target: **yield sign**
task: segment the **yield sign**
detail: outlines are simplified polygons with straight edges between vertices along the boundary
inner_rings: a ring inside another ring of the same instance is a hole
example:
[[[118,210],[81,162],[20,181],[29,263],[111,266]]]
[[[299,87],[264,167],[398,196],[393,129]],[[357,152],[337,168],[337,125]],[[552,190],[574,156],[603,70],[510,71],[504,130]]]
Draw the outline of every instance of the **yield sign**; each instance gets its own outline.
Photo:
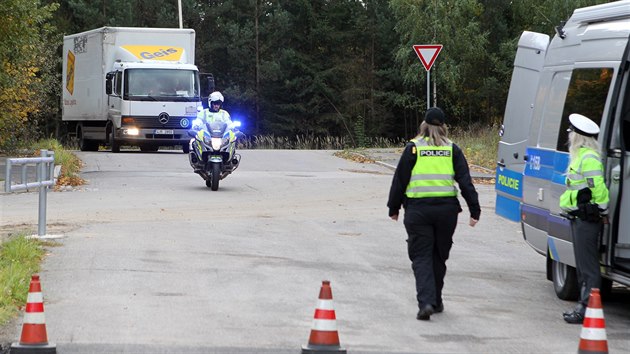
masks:
[[[429,71],[434,63],[438,55],[442,49],[443,45],[439,44],[434,45],[413,45],[414,50],[420,59],[426,71]]]

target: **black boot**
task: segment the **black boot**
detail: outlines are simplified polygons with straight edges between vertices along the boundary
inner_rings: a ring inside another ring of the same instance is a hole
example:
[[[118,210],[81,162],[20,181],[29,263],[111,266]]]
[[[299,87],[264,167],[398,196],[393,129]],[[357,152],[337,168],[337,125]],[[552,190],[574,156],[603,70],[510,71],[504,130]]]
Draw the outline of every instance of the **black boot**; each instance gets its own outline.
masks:
[[[434,309],[432,305],[425,305],[420,308],[420,309],[417,315],[417,319],[420,320],[430,320],[430,316],[434,313]]]
[[[584,312],[577,311],[571,312],[573,313],[563,315],[564,320],[568,323],[575,324],[582,324],[584,320]]]

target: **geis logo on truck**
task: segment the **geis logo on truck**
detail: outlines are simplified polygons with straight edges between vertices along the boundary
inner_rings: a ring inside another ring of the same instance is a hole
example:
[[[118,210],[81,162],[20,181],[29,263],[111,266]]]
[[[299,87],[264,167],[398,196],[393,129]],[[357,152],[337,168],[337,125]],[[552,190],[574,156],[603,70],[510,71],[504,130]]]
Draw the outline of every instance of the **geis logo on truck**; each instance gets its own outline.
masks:
[[[183,48],[179,47],[159,46],[137,45],[127,45],[121,47],[133,55],[137,58],[141,60],[149,60],[172,61],[180,61],[182,57],[183,52]]]

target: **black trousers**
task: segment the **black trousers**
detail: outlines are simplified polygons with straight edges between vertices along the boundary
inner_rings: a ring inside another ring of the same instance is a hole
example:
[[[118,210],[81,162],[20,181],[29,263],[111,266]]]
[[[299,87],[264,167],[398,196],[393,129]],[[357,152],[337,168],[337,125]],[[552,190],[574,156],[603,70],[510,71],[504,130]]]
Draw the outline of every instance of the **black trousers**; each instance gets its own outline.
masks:
[[[601,288],[601,276],[599,262],[599,236],[601,228],[601,224],[584,221],[579,219],[572,220],[573,245],[577,274],[578,285],[580,288],[579,301],[585,308],[587,307],[591,288]]]
[[[436,306],[442,303],[442,292],[446,270],[446,264],[452,245],[453,236],[457,223],[457,218],[461,207],[453,204],[439,204],[435,205],[409,205],[405,210],[404,223],[408,236],[408,254],[411,261],[416,283],[417,302],[420,308],[428,304]]]

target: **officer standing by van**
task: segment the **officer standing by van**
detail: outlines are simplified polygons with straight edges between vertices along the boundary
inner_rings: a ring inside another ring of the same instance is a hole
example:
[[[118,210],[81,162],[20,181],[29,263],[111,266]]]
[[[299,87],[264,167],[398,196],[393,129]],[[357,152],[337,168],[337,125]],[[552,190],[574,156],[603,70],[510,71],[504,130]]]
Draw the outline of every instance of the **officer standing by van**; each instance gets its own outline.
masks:
[[[390,218],[397,221],[401,206],[405,208],[404,223],[408,236],[408,255],[412,263],[416,285],[417,300],[419,308],[416,318],[420,320],[429,320],[432,313],[441,313],[444,309],[442,293],[446,271],[446,264],[452,244],[452,239],[457,223],[458,215],[462,210],[457,196],[458,192],[454,182],[457,182],[470,211],[469,225],[474,227],[478,221],[481,211],[476,190],[472,182],[467,162],[461,149],[447,138],[447,128],[445,124],[445,114],[440,108],[434,107],[427,110],[417,136],[409,142],[403,152],[394,175],[387,204]]]
[[[566,191],[560,196],[559,207],[570,215],[578,284],[580,291],[578,303],[574,310],[568,311],[563,314],[564,320],[569,323],[579,324],[583,323],[584,317],[590,294],[591,288],[601,288],[601,278],[599,262],[599,238],[602,222],[607,222],[609,195],[604,178],[604,170],[600,155],[600,148],[596,138],[600,130],[597,124],[590,119],[580,114],[570,114],[569,119],[569,148],[570,160],[566,177]]]

